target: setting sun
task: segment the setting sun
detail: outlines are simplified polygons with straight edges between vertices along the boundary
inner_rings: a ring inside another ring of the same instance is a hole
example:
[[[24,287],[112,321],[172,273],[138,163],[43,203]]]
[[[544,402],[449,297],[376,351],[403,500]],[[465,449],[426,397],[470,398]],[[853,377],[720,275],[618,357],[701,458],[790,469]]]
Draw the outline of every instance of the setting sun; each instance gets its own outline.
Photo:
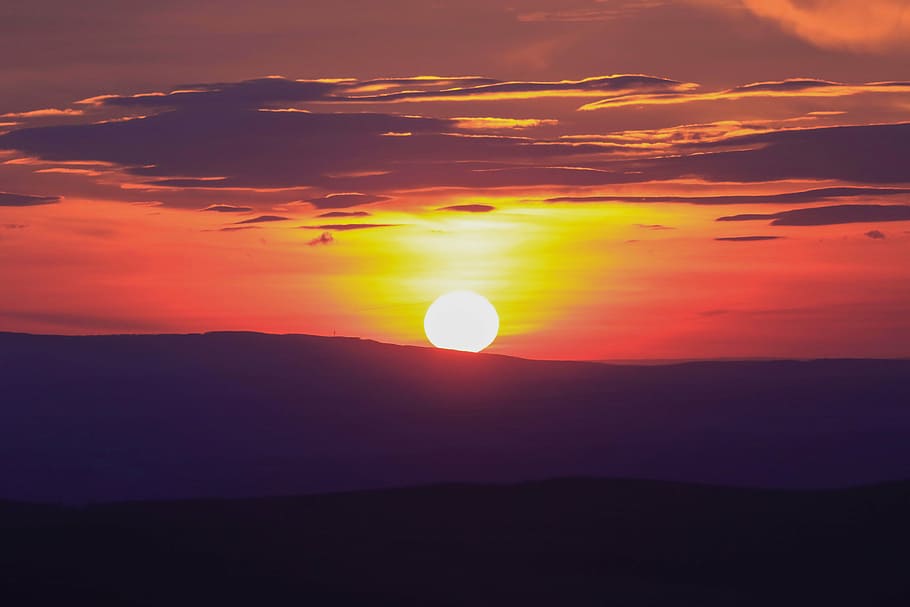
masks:
[[[447,293],[436,299],[428,309],[423,322],[427,338],[437,348],[474,352],[478,352],[489,346],[496,338],[499,328],[499,318],[495,308],[486,298],[472,291],[460,290]]]

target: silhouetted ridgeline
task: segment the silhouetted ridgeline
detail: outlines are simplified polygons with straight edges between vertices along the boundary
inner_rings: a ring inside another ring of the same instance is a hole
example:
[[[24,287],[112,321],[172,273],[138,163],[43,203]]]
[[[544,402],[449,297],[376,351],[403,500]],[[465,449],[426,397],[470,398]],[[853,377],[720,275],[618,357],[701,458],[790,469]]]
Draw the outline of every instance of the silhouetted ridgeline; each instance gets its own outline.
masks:
[[[301,497],[130,503],[74,509],[0,504],[0,593],[5,605],[182,606],[385,605],[444,606],[644,606],[743,607],[841,605],[877,607],[908,604],[907,547],[910,542],[910,483],[898,483],[849,490],[802,492],[732,489],[641,481],[567,479],[510,486],[454,485]]]
[[[387,345],[352,339],[234,333],[199,335],[72,337],[0,334],[0,498],[73,502],[101,500],[290,494],[451,481],[515,481],[573,475],[651,478],[754,486],[825,487],[910,478],[910,361],[873,360],[694,363],[665,366],[617,366],[589,363],[547,362]]]

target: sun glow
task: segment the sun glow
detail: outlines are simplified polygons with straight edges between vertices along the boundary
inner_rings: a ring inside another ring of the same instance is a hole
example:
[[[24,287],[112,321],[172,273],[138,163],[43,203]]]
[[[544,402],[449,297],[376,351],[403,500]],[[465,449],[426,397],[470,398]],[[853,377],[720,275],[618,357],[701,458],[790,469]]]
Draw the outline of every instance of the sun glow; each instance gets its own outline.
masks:
[[[474,352],[478,352],[489,346],[496,338],[499,328],[499,317],[493,305],[484,297],[472,291],[460,290],[447,293],[437,298],[428,309],[423,322],[427,338],[437,348]]]

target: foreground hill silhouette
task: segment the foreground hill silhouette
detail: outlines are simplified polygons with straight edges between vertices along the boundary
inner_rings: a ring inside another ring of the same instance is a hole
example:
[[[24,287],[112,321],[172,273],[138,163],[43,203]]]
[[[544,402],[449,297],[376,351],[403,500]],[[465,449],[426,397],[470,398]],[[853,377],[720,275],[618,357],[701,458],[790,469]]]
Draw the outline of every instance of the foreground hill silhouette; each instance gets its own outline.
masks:
[[[0,334],[0,498],[78,503],[82,501],[294,494],[445,482],[511,482],[563,476],[612,476],[790,488],[832,487],[910,478],[910,360],[835,360],[804,362],[712,362],[659,366],[633,366],[537,361],[388,345],[354,339],[213,332],[201,335],[67,337]]]
[[[0,502],[0,591],[7,605],[167,605],[175,607],[205,605],[490,605],[756,606],[779,605],[906,605],[910,592],[906,570],[910,525],[910,483],[895,483],[850,490],[799,492],[720,488],[655,482],[570,479],[508,486],[454,485],[299,497],[130,503],[71,509]]]

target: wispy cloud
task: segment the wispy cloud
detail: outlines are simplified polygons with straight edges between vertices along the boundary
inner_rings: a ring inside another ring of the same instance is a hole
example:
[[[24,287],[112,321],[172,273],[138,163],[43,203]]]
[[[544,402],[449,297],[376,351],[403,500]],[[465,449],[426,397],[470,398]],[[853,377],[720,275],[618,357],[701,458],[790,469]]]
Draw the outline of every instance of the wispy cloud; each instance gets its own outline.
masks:
[[[370,216],[371,213],[364,211],[332,211],[324,213],[315,216],[318,218],[328,218],[351,217],[361,217]]]
[[[721,217],[716,220],[721,222],[771,220],[771,225],[782,226],[813,226],[855,223],[910,221],[910,205],[835,205],[792,210],[769,214],[744,214]]]
[[[259,226],[228,226],[226,227],[222,227],[217,231],[224,232],[236,232],[248,230],[252,230],[259,229]]]
[[[525,129],[542,126],[554,126],[558,124],[558,120],[554,119],[540,119],[534,118],[522,119],[495,117],[456,117],[452,119],[459,128],[466,129],[489,130],[512,129]]]
[[[593,77],[577,80],[547,81],[502,81],[474,86],[457,87],[436,91],[406,91],[359,97],[355,100],[372,102],[417,101],[494,100],[543,98],[548,97],[571,98],[600,97],[607,95],[616,96],[651,93],[667,93],[687,91],[697,88],[695,84],[646,75],[619,74],[615,75]]]
[[[910,94],[910,82],[902,81],[876,82],[860,84],[851,84],[807,78],[753,83],[730,89],[711,92],[665,92],[623,95],[607,98],[581,106],[580,110],[585,111],[635,105],[655,105],[715,101],[729,101],[749,98],[816,97],[843,97],[864,94]]]
[[[271,222],[286,221],[290,219],[287,217],[272,215],[263,215],[252,218],[243,220],[236,222],[238,224],[244,224],[267,223]]]
[[[253,211],[252,207],[242,206],[238,206],[226,204],[214,204],[199,210],[205,211],[223,213],[244,213]]]
[[[331,209],[346,208],[386,201],[390,199],[388,196],[358,193],[359,192],[352,192],[350,193],[332,193],[321,197],[305,200],[316,208],[323,209],[327,208]]]
[[[62,197],[56,196],[40,196],[20,194],[0,192],[0,207],[18,207],[35,206],[59,203]]]
[[[714,238],[716,241],[729,242],[754,242],[771,241],[781,239],[781,236],[774,236],[753,235],[749,236],[725,237]]]
[[[21,112],[16,112],[0,114],[0,118],[13,118],[24,119],[54,117],[77,116],[81,116],[85,113],[80,109],[70,108],[61,109],[57,108],[46,108]]]
[[[510,81],[473,77],[418,77],[407,79],[383,79],[362,81],[347,78],[308,80],[296,80],[276,76],[231,83],[214,83],[185,85],[171,91],[145,93],[133,95],[107,95],[89,98],[78,102],[83,106],[134,108],[184,108],[213,107],[243,109],[281,109],[280,104],[311,103],[365,103],[474,100],[481,99],[528,99],[546,97],[568,98],[684,91],[692,89],[696,85],[658,77],[634,74],[620,74],[573,80],[549,81]]]
[[[910,188],[843,187],[832,187],[773,194],[717,195],[695,196],[664,195],[648,196],[608,195],[576,196],[568,196],[548,198],[545,202],[592,203],[602,202],[617,203],[621,202],[632,203],[681,203],[699,205],[781,204],[813,203],[842,198],[875,198],[897,196],[910,196]]]
[[[639,228],[648,230],[657,231],[674,230],[675,228],[668,226],[660,224],[634,224],[634,226]]]
[[[860,124],[849,126],[814,126],[821,115],[802,112],[798,118],[737,120],[585,135],[552,133],[565,125],[542,118],[452,118],[373,112],[262,112],[260,105],[289,98],[336,97],[344,86],[361,96],[476,96],[496,102],[500,95],[584,95],[609,89],[621,97],[647,87],[662,91],[688,88],[678,82],[646,76],[625,75],[549,82],[500,81],[475,77],[360,81],[351,79],[292,81],[280,78],[191,86],[169,93],[101,98],[92,102],[108,109],[147,104],[154,110],[141,118],[21,128],[0,135],[0,147],[19,156],[9,161],[40,163],[40,171],[71,163],[107,163],[105,178],[112,174],[134,189],[159,188],[161,200],[195,189],[261,192],[294,191],[297,198],[272,201],[268,208],[282,211],[300,203],[324,210],[341,210],[389,201],[413,191],[446,188],[573,188],[577,195],[549,198],[549,202],[680,202],[696,204],[798,203],[838,198],[895,196],[910,192],[903,158],[910,154],[910,124]],[[769,196],[750,193],[715,196],[611,196],[596,191],[607,187],[684,179],[744,183],[794,180],[835,181],[852,185]],[[737,94],[785,95],[814,93],[847,86],[820,80],[791,80],[738,86]],[[252,212],[260,207],[247,203],[206,206],[212,212]],[[903,91],[905,83],[875,83],[859,87]],[[531,126],[547,126],[540,136]]]
[[[581,6],[551,10],[542,10],[518,12],[515,18],[520,22],[531,23],[546,22],[569,23],[586,23],[606,21],[611,21],[632,16],[641,11],[659,7],[666,3],[662,0],[616,0],[612,1],[604,0],[597,0]]]
[[[453,205],[439,208],[440,211],[462,212],[473,213],[488,213],[494,211],[497,207],[487,204],[462,204],[458,205]]]
[[[327,224],[311,226],[301,226],[301,229],[319,230],[328,231],[348,231],[369,229],[389,227],[396,227],[400,224],[374,224],[364,223],[362,224]]]
[[[327,232],[323,232],[321,235],[307,242],[308,246],[328,245],[333,243],[335,239],[331,233]]]

